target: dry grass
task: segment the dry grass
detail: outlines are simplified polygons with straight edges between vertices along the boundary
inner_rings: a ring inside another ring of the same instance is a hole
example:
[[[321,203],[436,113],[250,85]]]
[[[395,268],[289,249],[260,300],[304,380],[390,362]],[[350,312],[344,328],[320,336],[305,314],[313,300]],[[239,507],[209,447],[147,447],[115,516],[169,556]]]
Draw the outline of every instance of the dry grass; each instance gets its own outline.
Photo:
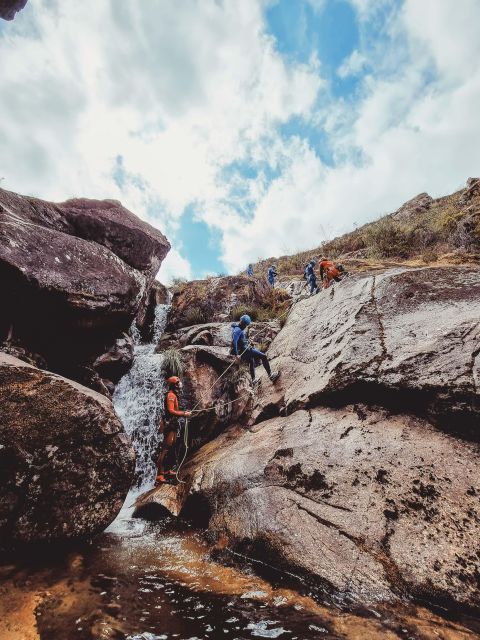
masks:
[[[276,264],[279,276],[303,275],[304,266],[312,258],[317,259],[322,255],[357,268],[355,261],[360,259],[366,268],[374,268],[387,260],[402,264],[406,261],[414,261],[417,265],[436,263],[442,260],[442,256],[451,256],[453,263],[479,262],[480,244],[480,194],[467,202],[462,201],[464,190],[455,193],[433,201],[429,208],[415,212],[411,215],[398,220],[389,214],[330,241],[320,243],[313,249],[276,258],[272,257],[258,262],[254,266],[254,271],[257,276],[265,275],[270,264]],[[460,258],[461,254],[470,258]]]

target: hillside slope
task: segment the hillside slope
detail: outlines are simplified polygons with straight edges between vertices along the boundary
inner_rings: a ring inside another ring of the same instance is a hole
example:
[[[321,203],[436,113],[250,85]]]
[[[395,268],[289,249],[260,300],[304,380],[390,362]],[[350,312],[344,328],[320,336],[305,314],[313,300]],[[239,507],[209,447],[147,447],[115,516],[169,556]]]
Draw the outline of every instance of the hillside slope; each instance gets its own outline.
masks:
[[[367,268],[379,262],[387,266],[393,262],[408,262],[418,265],[436,262],[443,264],[479,263],[480,257],[480,178],[469,178],[464,188],[450,195],[434,199],[426,193],[421,193],[404,204],[396,211],[330,241],[320,243],[310,250],[279,257],[272,257],[257,262],[254,266],[255,275],[265,273],[269,265],[275,263],[281,277],[303,272],[304,265],[313,257],[318,257],[323,254],[335,260],[341,261],[349,267],[358,266],[358,261],[365,262],[362,268]]]

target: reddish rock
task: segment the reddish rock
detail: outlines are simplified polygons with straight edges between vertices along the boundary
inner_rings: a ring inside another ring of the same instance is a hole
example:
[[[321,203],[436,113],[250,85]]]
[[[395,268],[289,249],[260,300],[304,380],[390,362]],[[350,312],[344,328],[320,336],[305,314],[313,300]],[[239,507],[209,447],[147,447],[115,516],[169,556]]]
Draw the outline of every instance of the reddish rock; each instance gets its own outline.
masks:
[[[60,541],[90,536],[106,528],[120,510],[133,478],[134,464],[133,449],[109,400],[95,392],[60,376],[40,370],[6,354],[0,354],[0,477],[2,489],[0,497],[0,546],[4,548],[25,543]]]
[[[252,399],[248,369],[239,361],[229,355],[228,350],[224,348],[195,345],[190,345],[180,350],[184,368],[185,400],[187,409],[194,407],[198,410],[208,409],[208,411],[195,415],[189,420],[190,426],[190,436],[193,442],[192,450],[198,448],[213,437],[230,424],[248,419],[249,413],[247,409],[250,405]]]
[[[149,499],[204,522],[206,513],[209,530],[228,539],[231,546],[246,550],[273,564],[313,577],[336,592],[357,601],[370,603],[408,594],[435,602],[444,599],[473,608],[480,604],[477,581],[480,570],[480,561],[476,553],[480,524],[478,498],[480,494],[480,456],[477,446],[441,433],[424,420],[401,413],[396,415],[365,405],[350,405],[338,409],[319,408],[308,411],[301,410],[286,418],[275,418],[255,426],[251,431],[231,430],[204,446],[185,467],[182,478],[188,482],[163,503],[161,489]]]
[[[85,365],[107,350],[121,332],[127,330],[146,302],[150,286],[163,258],[169,249],[169,244],[162,234],[113,201],[77,200],[54,204],[0,190],[0,296],[5,310],[0,325],[0,339],[8,334],[27,348],[44,356],[50,369],[71,376],[72,365]]]
[[[228,276],[194,281],[177,285],[173,290],[172,309],[166,329],[167,332],[172,332],[182,327],[206,323],[232,321],[232,309],[237,308],[255,307],[259,309],[269,305],[271,292],[266,282],[262,279],[248,278],[244,276]]]
[[[109,380],[115,383],[129,370],[133,362],[134,354],[134,346],[132,338],[126,333],[122,337],[117,339],[111,349],[97,358],[93,364],[93,368],[100,376]]]

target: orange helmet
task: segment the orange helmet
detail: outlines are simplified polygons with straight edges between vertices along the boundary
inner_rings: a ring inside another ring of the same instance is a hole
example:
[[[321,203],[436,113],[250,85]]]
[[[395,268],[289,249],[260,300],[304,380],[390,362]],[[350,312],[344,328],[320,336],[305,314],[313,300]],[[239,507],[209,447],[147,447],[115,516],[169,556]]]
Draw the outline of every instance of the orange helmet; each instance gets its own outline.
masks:
[[[180,378],[176,376],[172,376],[167,379],[167,383],[170,385],[175,385],[179,383],[180,383]]]

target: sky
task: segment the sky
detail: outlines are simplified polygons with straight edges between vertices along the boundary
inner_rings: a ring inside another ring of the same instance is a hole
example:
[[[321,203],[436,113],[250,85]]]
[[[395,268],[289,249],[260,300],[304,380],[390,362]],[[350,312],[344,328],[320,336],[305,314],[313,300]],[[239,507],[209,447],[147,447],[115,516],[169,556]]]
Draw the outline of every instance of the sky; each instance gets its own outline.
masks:
[[[480,0],[152,0],[30,0],[13,22],[0,21],[0,187],[58,202],[73,197],[113,198],[165,233],[173,246],[158,275],[164,283],[175,277],[201,277],[213,273],[238,273],[251,261],[315,247],[322,242],[391,211],[423,190],[436,197],[460,189],[468,177],[480,175]]]

